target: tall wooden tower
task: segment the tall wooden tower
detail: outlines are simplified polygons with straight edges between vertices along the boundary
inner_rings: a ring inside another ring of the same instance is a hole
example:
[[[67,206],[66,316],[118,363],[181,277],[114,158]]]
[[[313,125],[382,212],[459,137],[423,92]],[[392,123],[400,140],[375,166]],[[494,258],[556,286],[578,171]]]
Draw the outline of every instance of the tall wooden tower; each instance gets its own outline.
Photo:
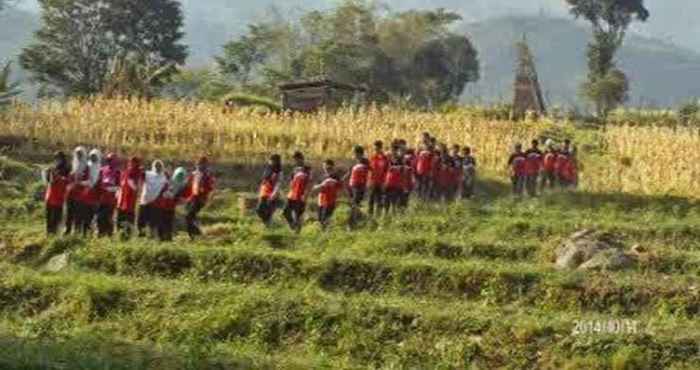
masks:
[[[525,36],[523,36],[523,40],[516,44],[517,58],[517,65],[514,89],[514,94],[513,113],[516,119],[522,119],[529,111],[539,116],[546,114],[546,108],[535,65],[534,60]]]

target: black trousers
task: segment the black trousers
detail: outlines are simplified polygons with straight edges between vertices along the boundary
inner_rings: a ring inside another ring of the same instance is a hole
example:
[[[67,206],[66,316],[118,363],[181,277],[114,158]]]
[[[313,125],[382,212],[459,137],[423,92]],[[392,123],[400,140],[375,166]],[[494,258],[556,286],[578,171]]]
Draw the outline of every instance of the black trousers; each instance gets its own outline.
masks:
[[[58,233],[59,226],[62,220],[63,212],[63,207],[61,206],[57,207],[46,205],[46,230],[48,235],[54,235]]]
[[[387,214],[392,211],[395,212],[397,211],[403,194],[403,190],[396,188],[390,188],[385,190],[384,199],[383,206],[384,204],[384,209]]]
[[[191,239],[193,239],[198,236],[202,235],[202,232],[198,225],[198,215],[200,211],[204,208],[205,204],[203,201],[196,199],[189,202],[186,207],[186,215],[185,219],[187,227],[187,232]]]
[[[140,205],[137,220],[137,229],[140,236],[146,236],[146,230],[148,229],[152,234],[157,232],[157,219],[156,210],[153,205],[147,204],[149,205]]]
[[[75,230],[80,230],[80,216],[82,205],[82,203],[77,200],[69,199],[66,204],[66,214],[65,231],[66,235],[71,234]]]
[[[260,198],[256,209],[256,213],[265,225],[269,225],[270,224],[275,213],[280,203],[278,199],[274,199]]]
[[[87,204],[83,203],[81,207],[80,206],[79,216],[80,230],[85,238],[92,233],[92,225],[95,220],[95,217],[97,213],[98,207],[97,205]]]
[[[154,211],[154,214],[157,227],[157,234],[160,241],[169,242],[173,240],[174,230],[175,210],[165,209],[160,209],[156,208]]]
[[[135,220],[135,214],[132,212],[127,212],[120,210],[117,213],[117,228],[122,234],[125,238],[129,238],[131,236],[132,230],[134,226]]]
[[[358,224],[362,217],[361,207],[365,197],[366,193],[366,187],[354,187],[350,188],[351,202],[349,222],[349,227],[353,228]]]
[[[116,206],[112,205],[103,204],[99,206],[97,213],[97,218],[98,236],[103,237],[108,237],[113,235],[114,231],[114,212]]]
[[[369,194],[369,201],[368,203],[369,213],[371,216],[375,214],[375,210],[379,215],[384,207],[384,191],[382,186],[374,185],[370,187]]]
[[[535,175],[530,175],[526,176],[526,190],[529,196],[534,197],[538,195],[537,189],[538,191],[538,183],[539,177],[536,173]]]
[[[541,190],[550,189],[554,189],[557,185],[557,177],[555,172],[553,171],[543,171],[541,177],[541,181],[540,188]]]
[[[336,208],[335,206],[330,206],[332,207],[319,207],[318,212],[318,218],[321,225],[323,229],[327,228],[329,224],[331,218]]]
[[[398,205],[401,210],[404,210],[408,208],[410,200],[411,192],[412,191],[408,191],[404,190],[401,195],[399,200],[399,204]]]
[[[431,178],[427,175],[417,175],[417,190],[418,194],[421,199],[426,200],[430,198],[431,194],[432,183]]]
[[[513,194],[518,196],[523,195],[524,190],[525,188],[526,180],[526,176],[520,176],[516,175],[511,177],[512,183],[512,188]]]
[[[303,201],[292,200],[288,200],[285,208],[283,212],[284,216],[288,223],[291,229],[296,231],[300,231],[302,226],[302,218],[304,213],[306,209],[306,203]]]

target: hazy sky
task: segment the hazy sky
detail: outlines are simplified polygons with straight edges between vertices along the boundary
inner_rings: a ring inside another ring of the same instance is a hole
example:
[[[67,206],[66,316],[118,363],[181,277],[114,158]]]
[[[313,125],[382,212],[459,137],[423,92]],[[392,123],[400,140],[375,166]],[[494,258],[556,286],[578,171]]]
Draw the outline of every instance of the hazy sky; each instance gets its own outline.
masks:
[[[551,15],[567,16],[567,8],[564,0],[386,0],[382,2],[395,9],[416,8],[432,8],[443,7],[459,12],[468,21],[475,21],[491,17],[516,14],[531,14],[541,12]],[[695,19],[700,12],[700,0],[646,0],[652,15],[647,24],[634,26],[634,31],[643,34],[671,42],[700,51],[700,23]],[[215,23],[228,22],[222,32],[231,33],[241,29],[245,22],[265,14],[273,6],[289,9],[328,7],[339,2],[334,0],[182,0],[189,20],[192,21],[197,16],[205,15]],[[19,0],[21,9],[37,10],[36,0]]]

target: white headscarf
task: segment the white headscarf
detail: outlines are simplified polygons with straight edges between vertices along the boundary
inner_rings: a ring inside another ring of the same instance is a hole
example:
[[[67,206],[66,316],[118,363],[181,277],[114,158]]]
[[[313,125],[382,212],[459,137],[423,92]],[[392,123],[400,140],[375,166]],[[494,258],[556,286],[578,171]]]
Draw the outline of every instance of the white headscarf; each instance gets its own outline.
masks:
[[[100,150],[96,149],[93,149],[89,152],[87,164],[89,171],[89,183],[90,187],[95,187],[99,179],[102,162],[102,154]],[[96,158],[93,162],[92,158],[94,155]]]
[[[74,149],[73,155],[72,168],[72,174],[81,175],[85,170],[87,166],[87,153],[85,147],[79,146]],[[81,154],[79,159],[79,153]]]
[[[164,169],[163,161],[155,160],[152,164],[151,171],[146,171],[145,178],[144,187],[140,203],[143,205],[147,205],[155,201],[162,192],[168,181],[163,169]],[[162,170],[159,174],[156,169],[159,163]]]

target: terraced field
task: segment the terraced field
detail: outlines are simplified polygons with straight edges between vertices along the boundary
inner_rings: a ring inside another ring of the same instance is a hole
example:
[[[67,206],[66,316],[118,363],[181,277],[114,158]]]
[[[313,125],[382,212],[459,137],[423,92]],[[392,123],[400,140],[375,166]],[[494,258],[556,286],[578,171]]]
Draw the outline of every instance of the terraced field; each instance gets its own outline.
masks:
[[[445,208],[417,204],[406,217],[368,222],[360,232],[346,231],[347,209],[341,209],[330,232],[324,233],[311,221],[300,235],[290,233],[279,223],[267,231],[251,217],[240,215],[234,190],[221,191],[204,218],[207,237],[193,244],[180,235],[174,243],[165,245],[146,240],[46,239],[42,233],[41,204],[32,200],[33,178],[27,165],[4,158],[0,211],[0,368],[43,369],[139,369],[336,368],[613,369],[700,369],[700,210],[697,203],[680,198],[657,198],[615,194],[554,194],[535,200],[514,200],[495,182],[482,183],[479,199]],[[564,272],[553,269],[554,252],[565,237],[585,227],[609,232],[627,246],[639,244],[652,253],[626,272]],[[606,322],[623,319],[636,326],[621,333],[606,333],[604,327],[580,334],[576,323]],[[47,261],[65,253],[69,264],[57,272],[47,271]]]

